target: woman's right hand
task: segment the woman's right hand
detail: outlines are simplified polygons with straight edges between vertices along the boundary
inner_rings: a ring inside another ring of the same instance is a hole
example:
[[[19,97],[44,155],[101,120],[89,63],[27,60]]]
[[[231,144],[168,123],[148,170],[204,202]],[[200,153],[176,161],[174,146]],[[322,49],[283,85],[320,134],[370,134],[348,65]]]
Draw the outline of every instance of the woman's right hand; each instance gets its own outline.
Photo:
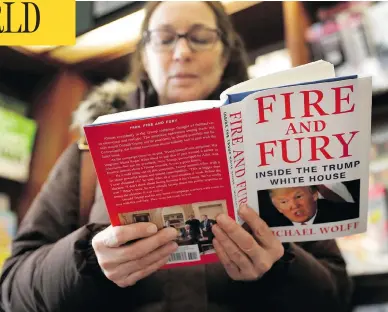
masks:
[[[114,227],[110,226],[96,235],[92,240],[92,244],[99,264],[106,277],[120,287],[125,287],[130,286],[154,272],[167,263],[169,256],[179,247],[174,240],[178,237],[176,229],[169,227],[158,231],[155,224],[146,222],[140,222],[127,225],[117,226]],[[125,244],[134,240],[138,241],[129,244]]]

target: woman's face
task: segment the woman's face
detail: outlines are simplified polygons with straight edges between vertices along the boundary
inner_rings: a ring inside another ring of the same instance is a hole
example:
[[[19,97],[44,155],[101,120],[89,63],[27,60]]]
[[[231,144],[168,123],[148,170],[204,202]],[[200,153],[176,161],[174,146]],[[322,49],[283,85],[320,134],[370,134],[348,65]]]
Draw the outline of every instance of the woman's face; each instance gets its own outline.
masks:
[[[226,63],[223,57],[223,45],[221,40],[217,40],[210,50],[205,50],[194,52],[191,50],[186,39],[180,38],[174,47],[169,51],[157,51],[149,44],[146,45],[143,55],[143,63],[150,79],[159,97],[159,104],[165,104],[177,102],[205,99],[215,90],[219,83]],[[163,2],[157,6],[150,19],[148,30],[172,30],[179,34],[183,34],[195,27],[205,27],[213,29],[217,29],[216,18],[212,10],[206,3],[198,2]]]

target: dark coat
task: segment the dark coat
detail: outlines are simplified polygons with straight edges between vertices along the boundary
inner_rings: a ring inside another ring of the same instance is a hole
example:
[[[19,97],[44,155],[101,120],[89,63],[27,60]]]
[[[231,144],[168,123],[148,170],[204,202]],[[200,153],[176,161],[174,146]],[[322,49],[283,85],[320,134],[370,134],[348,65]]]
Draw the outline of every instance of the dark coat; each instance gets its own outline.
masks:
[[[12,255],[5,263],[0,280],[0,293],[1,303],[6,312],[84,312],[91,311],[95,312],[120,311],[137,312],[186,311],[190,312],[275,311],[304,311],[325,312],[346,311],[352,288],[351,281],[347,275],[345,263],[334,240],[293,244],[285,244],[286,250],[285,256],[280,260],[259,280],[252,282],[234,281],[230,279],[220,263],[206,265],[183,267],[167,270],[161,270],[127,288],[120,288],[106,278],[101,272],[91,245],[91,238],[109,223],[104,200],[101,193],[101,189],[97,186],[95,201],[90,215],[89,224],[79,227],[79,189],[80,153],[76,144],[72,144],[59,159],[48,179],[23,220],[12,246]]]
[[[203,232],[202,233],[203,237],[205,237],[209,240],[212,241],[214,237],[214,235],[212,231],[212,225],[216,224],[216,221],[212,219],[208,219],[206,224],[206,226],[204,221],[201,221],[200,226]]]
[[[212,219],[208,219],[206,224],[206,226],[204,221],[201,221],[201,226],[200,226],[202,230],[210,231],[212,226],[212,225],[216,224],[216,221]]]
[[[359,216],[359,207],[357,204],[348,202],[335,202],[329,201],[325,199],[317,199],[317,214],[312,224],[319,224],[331,222],[343,221],[358,218]],[[293,223],[280,213],[272,216],[270,220],[265,220],[269,226],[273,227],[282,226],[293,226]]]
[[[193,220],[188,220],[184,223],[190,225],[190,229],[193,233],[193,236],[200,236],[200,221],[197,219],[191,219]]]

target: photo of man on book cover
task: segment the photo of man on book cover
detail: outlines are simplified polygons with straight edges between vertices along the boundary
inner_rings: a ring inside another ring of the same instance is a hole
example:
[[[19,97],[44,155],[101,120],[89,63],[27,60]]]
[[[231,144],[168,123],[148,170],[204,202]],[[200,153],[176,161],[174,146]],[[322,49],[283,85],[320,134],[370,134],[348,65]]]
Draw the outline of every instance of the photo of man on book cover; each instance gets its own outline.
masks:
[[[261,217],[270,227],[289,226],[298,226],[336,222],[358,218],[359,216],[359,198],[360,180],[356,180],[333,185],[313,185],[290,187],[282,187],[271,189],[258,191],[258,197]]]

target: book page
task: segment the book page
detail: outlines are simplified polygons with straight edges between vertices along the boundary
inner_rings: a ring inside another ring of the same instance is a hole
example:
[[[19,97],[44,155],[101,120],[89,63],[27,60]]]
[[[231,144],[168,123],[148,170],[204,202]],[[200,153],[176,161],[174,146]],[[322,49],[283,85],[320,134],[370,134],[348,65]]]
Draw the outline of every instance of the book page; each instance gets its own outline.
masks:
[[[178,233],[178,251],[171,257],[169,265],[187,262],[207,263],[217,260],[212,242],[212,234],[209,227],[219,213],[224,213],[234,218],[233,205],[229,180],[222,123],[219,109],[210,109],[205,111],[191,112],[168,116],[86,127],[85,131],[96,170],[112,224],[116,226],[138,222],[154,222],[160,229],[164,227],[174,227]],[[210,221],[200,228],[204,215]]]
[[[236,85],[229,88],[223,92],[220,97],[222,104],[227,100],[227,94],[239,93],[287,85],[331,78],[335,77],[334,67],[331,63],[324,61],[317,61],[308,64],[299,66],[288,70],[282,71],[265,76],[252,79],[249,80]]]
[[[176,103],[165,105],[159,105],[154,107],[150,107],[141,109],[133,110],[106,115],[98,117],[92,125],[100,124],[125,121],[132,120],[149,118],[161,116],[167,116],[181,113],[199,111],[214,108],[221,107],[221,101],[209,100],[202,100],[200,101],[192,101],[188,102]]]
[[[245,106],[242,121],[244,141],[244,153],[248,204],[253,208],[258,210],[261,217],[271,228],[274,234],[283,242],[328,239],[364,232],[366,228],[369,157],[370,142],[371,104],[371,78],[363,78],[294,86],[268,90],[251,94],[241,102],[230,105],[236,107]]]

